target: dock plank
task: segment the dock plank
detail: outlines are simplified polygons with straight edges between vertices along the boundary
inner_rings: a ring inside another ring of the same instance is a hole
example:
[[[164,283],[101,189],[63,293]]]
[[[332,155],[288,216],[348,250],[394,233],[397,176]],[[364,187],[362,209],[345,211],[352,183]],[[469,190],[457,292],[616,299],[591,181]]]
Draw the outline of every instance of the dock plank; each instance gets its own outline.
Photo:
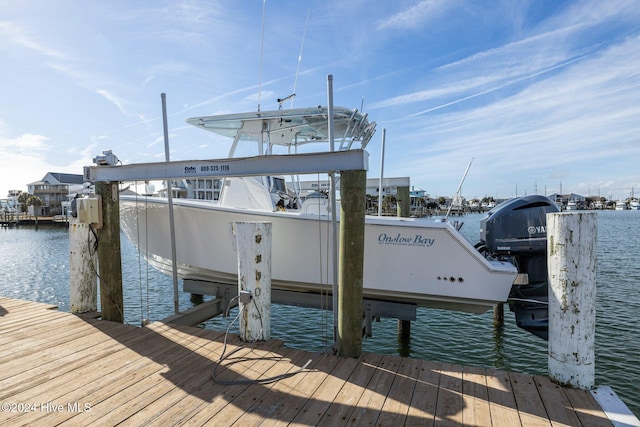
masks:
[[[77,416],[92,417],[98,418],[103,414],[117,409],[117,407],[110,407],[100,404],[122,390],[128,385],[151,373],[155,367],[150,358],[139,358],[133,349],[140,347],[148,348],[149,354],[160,353],[165,350],[160,343],[149,342],[150,335],[149,331],[137,331],[129,330],[119,337],[129,344],[123,345],[111,342],[111,348],[102,348],[100,352],[101,356],[102,369],[80,375],[73,371],[67,371],[66,375],[60,376],[55,380],[59,387],[49,392],[50,401],[59,404],[64,404],[71,402],[90,403],[91,411],[79,414],[68,411],[42,414],[38,419],[50,423],[58,424]],[[73,382],[68,381],[73,378]]]
[[[440,376],[439,389],[436,406],[435,420],[438,426],[459,426],[463,424],[462,414],[464,403],[462,393],[462,365],[447,363],[442,363],[440,370]]]
[[[1,317],[3,320],[0,327],[0,333],[5,334],[3,333],[19,331],[24,328],[25,323],[28,323],[30,326],[29,330],[34,331],[39,326],[45,326],[58,317],[59,312],[52,310],[39,310],[35,311],[15,312],[13,311],[9,314]]]
[[[418,426],[433,426],[435,422],[436,405],[438,400],[441,364],[441,362],[432,362],[422,360],[418,368],[418,372],[416,378],[416,384],[410,402],[405,425]]]
[[[253,408],[256,402],[269,392],[270,388],[269,384],[256,383],[249,385],[243,393],[237,396],[226,406],[212,417],[203,425],[219,425],[219,420],[223,419],[227,424],[232,424],[237,421]],[[286,373],[295,368],[288,357],[295,350],[283,348],[282,351],[275,352],[273,362],[269,368],[256,380],[272,378]]]
[[[259,425],[270,426],[276,426],[297,425],[292,422],[301,410],[305,403],[309,400],[316,390],[340,363],[344,362],[344,358],[338,358],[325,354],[320,357],[318,362],[312,371],[305,372],[299,382],[297,387],[289,392],[289,397],[286,408],[284,408],[268,420]]]
[[[253,403],[247,407],[246,411],[230,425],[237,426],[256,425],[260,424],[263,420],[277,417],[286,406],[289,396],[288,394],[290,390],[295,389],[296,385],[302,378],[301,373],[314,368],[314,359],[310,359],[308,353],[298,350],[291,350],[288,354],[290,361],[287,365],[286,373],[291,375],[279,381],[277,381],[263,386],[261,395],[256,394]]]
[[[162,386],[175,385],[175,381],[183,371],[200,362],[201,357],[197,350],[203,345],[200,341],[184,338],[173,337],[171,341],[178,345],[172,346],[165,343],[159,347],[159,352],[145,350],[145,357],[149,359],[149,363],[134,371],[130,371],[128,375],[116,383],[110,383],[109,388],[116,388],[118,392],[101,401],[99,405],[109,408],[117,408],[98,418],[93,418],[86,414],[75,416],[72,422],[84,425],[90,420],[98,425],[117,425],[154,402],[166,389]]]
[[[119,392],[111,394],[107,399],[101,401],[99,405],[109,408],[126,408],[118,411],[108,413],[95,421],[97,425],[113,425],[124,421],[140,410],[155,402],[166,390],[177,387],[183,377],[179,374],[186,371],[196,370],[204,363],[208,363],[209,359],[202,355],[202,347],[208,344],[206,340],[199,339],[199,335],[204,334],[203,330],[196,330],[191,336],[165,325],[151,324],[149,328],[153,334],[152,341],[158,341],[158,337],[162,337],[160,346],[156,347],[144,343],[133,349],[148,362],[140,368],[129,372],[117,381],[110,384],[110,388],[114,388]],[[72,421],[86,424],[82,416]]]
[[[178,425],[186,423],[196,423],[191,419],[201,417],[201,423],[205,422],[228,403],[228,399],[232,399],[246,389],[246,384],[222,387],[215,383],[211,377],[213,369],[218,362],[223,351],[222,340],[215,340],[207,339],[207,344],[202,348],[196,362],[190,362],[189,366],[191,371],[198,375],[189,375],[189,379],[181,383],[167,398],[175,402],[174,406],[165,407],[165,411],[157,411],[154,415],[154,424],[161,425]],[[245,365],[240,364],[225,374],[224,378],[228,380],[238,379],[245,374],[255,376],[260,367]],[[227,345],[227,352],[247,346],[236,338],[230,339]],[[273,343],[259,343],[259,350],[250,350],[266,354],[269,349],[278,345]]]
[[[7,311],[14,313],[25,311],[30,312],[35,310],[33,309],[39,309],[50,310],[58,308],[56,305],[45,303],[36,302],[27,300],[9,298],[0,296],[0,307],[3,307]]]
[[[374,372],[368,387],[364,391],[361,396],[352,415],[352,419],[356,420],[357,423],[363,426],[368,425],[376,425],[383,406],[389,393],[398,369],[400,365],[401,358],[389,356],[383,356]]]
[[[380,415],[377,420],[376,425],[383,426],[392,426],[405,425],[405,423],[416,384],[420,367],[420,361],[416,359],[402,358],[397,372],[393,379],[393,383],[382,407]]]
[[[103,375],[109,372],[107,362],[112,356],[117,355],[117,350],[124,350],[126,345],[130,345],[141,338],[139,334],[130,335],[131,340],[123,343],[121,347],[108,339],[98,342],[92,341],[93,345],[81,346],[82,351],[73,351],[79,348],[74,348],[68,352],[61,350],[52,357],[27,371],[21,370],[10,377],[3,379],[2,383],[7,387],[2,389],[0,398],[27,399],[35,392],[49,391],[51,387],[60,390],[66,390],[70,387],[65,384],[65,377],[69,375],[78,376],[80,380],[86,379],[89,374]],[[1,364],[10,370],[14,368],[12,364]],[[82,370],[84,375],[78,375],[78,369]],[[62,389],[58,387],[63,385]]]
[[[331,426],[342,426],[348,423],[355,423],[356,419],[352,415],[360,397],[368,387],[374,373],[383,357],[377,354],[365,354],[362,359],[361,368],[353,372],[353,373],[340,389],[332,402],[323,416],[319,421],[320,424]]]
[[[20,350],[6,356],[1,362],[6,369],[0,376],[4,380],[10,381],[11,377],[23,374],[31,377],[50,370],[60,365],[63,360],[74,360],[85,355],[84,351],[89,351],[93,346],[110,341],[109,337],[92,333],[85,329],[79,330],[71,328],[67,325],[59,338],[54,333],[48,343],[43,343],[37,346],[32,346],[25,349],[20,347],[20,342],[16,343]]]
[[[0,346],[0,351],[4,350],[3,345],[17,340],[28,339],[34,339],[43,335],[46,337],[51,331],[55,331],[60,325],[70,321],[67,316],[51,316],[46,313],[41,313],[42,323],[37,326],[33,325],[27,329],[24,328],[25,319],[20,319],[18,315],[13,315],[0,322]],[[13,329],[6,326],[14,321]]]
[[[149,425],[150,423],[163,425],[156,420],[166,412],[168,408],[179,408],[182,404],[182,400],[186,398],[191,390],[195,390],[211,380],[210,375],[210,368],[204,371],[193,365],[202,357],[213,359],[217,358],[216,349],[215,348],[204,349],[187,357],[182,360],[184,364],[183,369],[175,369],[166,379],[168,380],[157,385],[149,390],[149,396],[144,400],[149,403],[129,416],[127,419],[123,420],[122,425]]]
[[[538,393],[540,396],[547,412],[548,417],[553,420],[553,427],[565,426],[569,427],[579,425],[580,421],[575,412],[568,398],[562,391],[560,386],[552,382],[548,377],[538,376],[534,376],[534,381],[538,389]]]
[[[578,418],[583,426],[596,427],[611,427],[613,424],[606,415],[595,399],[591,399],[583,390],[568,388],[562,388],[563,392],[570,402]]]
[[[50,305],[0,297],[0,379],[0,425],[118,425],[129,426],[152,425],[260,425],[264,426],[303,425],[344,426],[348,425],[409,426],[432,425],[517,426],[612,426],[611,422],[590,392],[560,387],[545,377],[475,367],[366,353],[357,359],[293,350],[277,340],[248,344],[222,332],[155,322],[142,328],[52,310]],[[246,384],[244,380],[275,376],[291,372],[295,374],[269,384]],[[230,380],[229,384],[212,381],[213,367],[218,366],[218,379]],[[239,352],[221,363],[222,352],[229,355],[237,348]]]
[[[304,426],[313,425],[321,419],[333,401],[337,391],[341,389],[354,370],[360,363],[360,359],[348,358],[340,357],[335,366],[328,375],[318,372],[314,375],[319,378],[320,384],[299,411],[292,421],[292,425]]]
[[[483,421],[490,418],[490,409],[487,386],[486,374],[484,369],[479,367],[463,366],[463,381],[462,385],[463,403],[463,411],[462,416],[464,425],[481,425]]]
[[[522,424],[523,426],[543,427],[551,426],[546,410],[539,394],[538,390],[535,386],[535,382],[532,376],[520,373],[513,372],[509,372],[509,374],[516,403]]]
[[[238,363],[231,366],[226,373],[218,376],[219,380],[224,380],[230,383],[221,385],[213,381],[206,382],[198,391],[200,403],[189,415],[177,425],[206,425],[206,423],[213,423],[213,425],[226,425],[227,421],[221,413],[229,405],[235,405],[236,399],[243,395],[252,385],[243,383],[244,380],[255,380],[264,376],[277,362],[273,359],[278,357],[278,353],[270,351],[277,348],[272,343],[268,342],[260,346],[260,351],[256,351],[251,346],[239,352],[236,357],[252,358],[253,361],[245,363]],[[209,372],[217,362],[208,364]],[[189,395],[189,401],[193,400]]]
[[[511,379],[508,372],[490,369],[485,370],[486,376],[490,415],[493,426],[498,427],[509,427],[522,426],[511,384]]]

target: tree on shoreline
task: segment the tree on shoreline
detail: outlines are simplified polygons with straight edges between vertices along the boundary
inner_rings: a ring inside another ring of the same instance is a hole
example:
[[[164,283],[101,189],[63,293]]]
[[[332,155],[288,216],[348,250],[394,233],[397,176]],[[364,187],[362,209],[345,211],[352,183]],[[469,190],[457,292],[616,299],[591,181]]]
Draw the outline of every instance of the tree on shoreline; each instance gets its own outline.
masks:
[[[25,209],[27,205],[27,202],[30,196],[33,196],[30,194],[25,192],[21,192],[18,197],[18,202],[20,205],[19,213],[25,212]]]
[[[18,198],[18,203],[21,205],[19,210],[21,213],[26,212],[28,206],[33,206],[34,217],[37,223],[39,207],[42,206],[43,202],[40,198],[34,195],[30,194],[26,192],[21,192]]]
[[[26,202],[27,206],[33,206],[33,210],[35,218],[37,225],[38,218],[38,214],[39,208],[42,204],[42,200],[38,197],[34,195],[29,195]]]

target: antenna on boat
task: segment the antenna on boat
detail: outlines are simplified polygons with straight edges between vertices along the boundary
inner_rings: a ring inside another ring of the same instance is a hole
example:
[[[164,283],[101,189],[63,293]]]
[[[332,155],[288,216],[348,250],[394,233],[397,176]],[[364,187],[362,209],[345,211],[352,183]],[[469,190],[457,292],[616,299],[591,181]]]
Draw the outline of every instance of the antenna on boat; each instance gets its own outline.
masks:
[[[447,222],[453,205],[454,201],[458,199],[460,194],[461,189],[474,158],[472,156],[472,158],[467,167],[465,171],[461,181],[458,187],[456,192],[453,197],[452,202],[449,207],[447,211],[447,213],[443,221],[443,222]]]
[[[262,76],[263,62],[264,40],[264,36],[266,4],[266,0],[263,0],[262,26],[261,41],[260,57],[259,74],[258,97],[258,102],[257,111],[260,111],[261,95]]]
[[[293,96],[295,97],[296,90],[297,86],[297,82],[302,58],[302,54],[304,45],[304,39],[305,41],[307,27],[310,11],[310,4],[308,7],[307,14],[305,22],[301,44],[297,65],[293,88]],[[293,106],[293,98],[291,98],[291,102],[290,107],[291,109]],[[280,103],[280,108],[282,105]],[[289,99],[285,98],[284,100]]]

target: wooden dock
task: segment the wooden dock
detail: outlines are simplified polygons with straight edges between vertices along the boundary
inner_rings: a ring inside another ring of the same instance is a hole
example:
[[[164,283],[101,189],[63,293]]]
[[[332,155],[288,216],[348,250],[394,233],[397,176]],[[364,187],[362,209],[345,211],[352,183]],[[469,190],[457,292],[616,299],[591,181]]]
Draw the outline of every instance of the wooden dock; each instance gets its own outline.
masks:
[[[225,348],[223,332],[167,324],[156,322],[141,328],[58,311],[49,305],[0,297],[0,425],[211,425],[215,426],[306,425],[451,426],[612,426],[611,422],[590,391],[560,388],[545,377],[437,362],[367,353],[357,360],[290,349],[277,340],[248,345],[229,335]],[[286,378],[270,383],[250,383],[254,380],[289,374]],[[218,363],[223,350],[228,357]],[[211,378],[216,365],[216,382]],[[297,372],[310,360],[306,369]]]

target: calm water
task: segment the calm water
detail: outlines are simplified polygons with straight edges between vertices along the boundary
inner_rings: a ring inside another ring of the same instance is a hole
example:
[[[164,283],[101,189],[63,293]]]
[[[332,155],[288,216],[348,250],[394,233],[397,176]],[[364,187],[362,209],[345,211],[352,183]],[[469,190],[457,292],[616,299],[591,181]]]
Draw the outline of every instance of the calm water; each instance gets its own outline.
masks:
[[[598,213],[598,283],[596,345],[596,384],[610,385],[635,414],[640,414],[640,333],[637,316],[640,311],[640,276],[636,273],[640,261],[640,241],[637,230],[640,225],[640,211],[603,211]],[[547,347],[545,342],[516,327],[512,313],[505,309],[505,326],[501,329],[494,328],[491,311],[480,315],[419,308],[417,321],[412,322],[410,342],[398,342],[395,319],[383,319],[372,327],[374,337],[364,340],[364,350],[378,353],[407,355],[411,357],[496,368],[545,375],[547,371]],[[0,230],[0,296],[57,304],[64,311],[69,311],[69,252],[67,231],[60,229],[35,229],[25,227],[18,229]],[[122,242],[123,275],[125,302],[125,317],[128,324],[140,325],[143,318],[157,320],[173,314],[173,289],[171,279],[148,267],[124,236]],[[275,305],[272,310],[272,337],[284,340],[288,346],[314,351],[330,344],[331,314],[317,310]],[[462,218],[465,223],[462,230],[473,244],[479,240],[479,221],[482,215],[473,213]],[[225,329],[231,318],[210,320],[205,326],[214,329]],[[179,295],[181,311],[193,305],[187,293]]]

